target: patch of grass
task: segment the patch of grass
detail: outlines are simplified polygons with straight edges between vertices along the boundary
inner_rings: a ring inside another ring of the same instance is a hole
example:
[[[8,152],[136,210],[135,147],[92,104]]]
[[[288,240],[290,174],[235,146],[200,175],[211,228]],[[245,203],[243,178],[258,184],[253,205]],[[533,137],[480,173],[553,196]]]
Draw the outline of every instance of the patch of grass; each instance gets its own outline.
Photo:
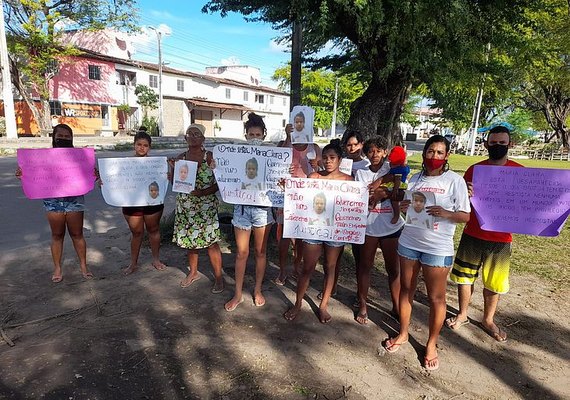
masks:
[[[304,396],[308,396],[311,394],[311,390],[308,388],[301,386],[299,386],[295,384],[295,385],[292,386],[292,389],[294,392]]]

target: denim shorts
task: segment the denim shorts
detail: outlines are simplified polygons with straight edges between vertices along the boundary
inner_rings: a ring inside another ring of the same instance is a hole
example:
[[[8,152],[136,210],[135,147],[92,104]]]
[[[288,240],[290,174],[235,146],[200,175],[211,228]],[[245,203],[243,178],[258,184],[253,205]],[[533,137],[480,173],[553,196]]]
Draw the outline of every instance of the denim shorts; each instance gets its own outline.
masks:
[[[346,244],[342,242],[328,241],[324,241],[307,239],[303,239],[303,242],[309,244],[316,245],[320,245],[322,244],[327,245],[331,247],[342,247]]]
[[[43,200],[44,207],[46,211],[51,212],[59,212],[63,213],[72,212],[81,212],[85,211],[84,196],[76,196],[57,198],[48,198]]]
[[[253,227],[263,227],[275,222],[273,217],[272,208],[270,207],[264,207],[245,205],[235,205],[232,223],[235,227],[240,229],[249,230]]]
[[[399,255],[406,258],[411,260],[418,261],[422,264],[427,266],[447,268],[452,266],[453,262],[453,256],[445,256],[435,255],[410,249],[406,247],[399,244],[397,250]]]

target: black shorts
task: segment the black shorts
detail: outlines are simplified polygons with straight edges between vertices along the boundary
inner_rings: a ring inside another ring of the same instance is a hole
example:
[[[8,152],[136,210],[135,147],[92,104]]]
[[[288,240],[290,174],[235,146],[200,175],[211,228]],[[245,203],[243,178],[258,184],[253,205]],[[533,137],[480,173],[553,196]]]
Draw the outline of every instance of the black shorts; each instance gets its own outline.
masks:
[[[122,211],[125,216],[138,216],[151,215],[163,211],[165,205],[162,204],[158,205],[149,206],[135,207],[122,207]]]

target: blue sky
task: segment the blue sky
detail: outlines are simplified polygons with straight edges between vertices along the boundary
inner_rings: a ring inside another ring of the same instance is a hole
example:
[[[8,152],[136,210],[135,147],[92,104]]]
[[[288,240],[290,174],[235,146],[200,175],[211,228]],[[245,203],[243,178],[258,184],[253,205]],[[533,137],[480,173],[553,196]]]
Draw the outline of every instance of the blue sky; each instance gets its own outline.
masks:
[[[138,0],[141,27],[153,26],[168,34],[163,36],[162,43],[163,60],[173,68],[203,73],[206,66],[228,65],[234,63],[259,67],[263,85],[276,86],[270,79],[275,69],[287,63],[291,55],[284,46],[277,45],[273,39],[279,35],[279,31],[274,31],[269,24],[246,22],[241,14],[231,14],[224,18],[217,14],[203,14],[200,9],[208,0],[191,0],[187,2],[164,0],[158,1]],[[135,51],[133,58],[157,63],[157,37],[154,31],[143,28],[143,32],[134,43]]]

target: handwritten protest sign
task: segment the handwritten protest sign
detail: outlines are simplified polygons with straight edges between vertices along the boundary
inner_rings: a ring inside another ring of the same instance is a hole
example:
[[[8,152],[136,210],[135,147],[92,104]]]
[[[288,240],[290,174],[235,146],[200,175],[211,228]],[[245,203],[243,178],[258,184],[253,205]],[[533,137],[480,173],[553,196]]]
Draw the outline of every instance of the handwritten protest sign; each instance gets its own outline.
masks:
[[[406,225],[410,225],[425,229],[434,230],[434,218],[427,213],[426,207],[436,205],[435,197],[434,193],[406,190],[405,193],[405,199],[411,202],[406,214]]]
[[[348,175],[352,175],[352,172],[353,160],[349,158],[342,158],[339,166],[339,170],[344,173]]]
[[[94,174],[95,160],[94,148],[54,148],[50,149],[17,149],[18,164],[22,170],[22,187],[27,198],[35,199],[75,196],[84,195],[93,189],[95,178]]]
[[[163,204],[168,185],[167,173],[168,166],[166,157],[129,157],[127,158],[106,158],[98,160],[99,172],[102,182],[101,186],[103,197],[107,204],[114,206],[142,206]]]
[[[293,129],[291,133],[291,143],[313,143],[313,127],[315,110],[307,106],[294,106],[290,114],[290,124],[292,124]]]
[[[362,182],[314,179],[291,178],[286,180],[286,184],[284,208],[284,228],[283,237],[364,244],[368,207],[368,190]]]
[[[471,200],[482,229],[491,231],[516,233],[540,236],[557,236],[560,232],[565,221],[570,213],[570,170],[507,167],[476,165],[474,169],[473,181],[474,195]]]
[[[193,161],[182,160],[178,160],[175,164],[174,173],[174,178],[172,188],[172,192],[188,193],[192,192],[195,188],[195,184],[197,172],[198,163]]]
[[[230,144],[232,145],[219,145],[214,148],[213,155],[216,165],[214,171],[223,201],[232,204],[282,207],[284,194],[278,183],[281,179],[289,176],[289,170],[292,157],[291,148],[268,147]]]

